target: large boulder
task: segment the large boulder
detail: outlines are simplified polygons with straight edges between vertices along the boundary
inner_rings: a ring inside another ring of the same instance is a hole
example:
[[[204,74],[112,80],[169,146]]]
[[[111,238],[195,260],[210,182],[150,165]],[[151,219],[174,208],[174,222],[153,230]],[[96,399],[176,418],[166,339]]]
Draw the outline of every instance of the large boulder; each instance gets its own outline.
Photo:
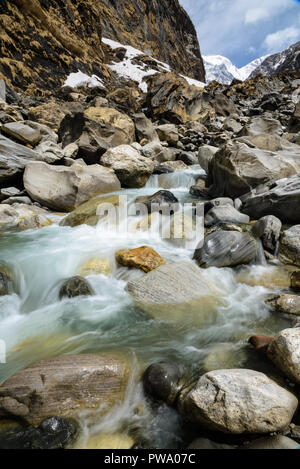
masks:
[[[210,163],[215,154],[216,154],[220,148],[209,145],[204,145],[199,148],[198,155],[198,161],[201,168],[208,172]]]
[[[246,144],[235,141],[222,147],[215,155],[212,159],[209,168],[209,180],[208,182],[211,187],[210,192],[215,197],[227,196],[235,198],[247,193],[253,188],[270,181],[278,180],[283,177],[287,177],[291,176],[297,172],[297,165],[276,153],[270,152],[247,146]]]
[[[91,226],[95,226],[105,214],[103,209],[101,212],[101,206],[112,206],[117,208],[120,204],[120,199],[118,195],[111,195],[109,196],[98,196],[90,199],[77,207],[60,222],[60,226],[69,226],[74,227],[79,225],[84,224]]]
[[[181,263],[167,264],[161,266],[141,278],[131,281],[127,285],[127,289],[134,299],[137,305],[143,310],[153,315],[175,317],[178,315],[184,317],[189,312],[198,312],[200,321],[200,316],[205,314],[206,310],[210,310],[210,315],[216,302],[213,291],[197,267],[190,263],[182,262]]]
[[[16,180],[18,183],[20,178],[21,179],[25,166],[31,161],[37,160],[39,157],[39,153],[26,147],[26,146],[18,144],[7,138],[0,134],[0,186],[7,186]]]
[[[229,231],[217,230],[205,237],[203,246],[195,251],[194,258],[200,267],[232,267],[244,264],[248,264],[256,258],[258,247],[258,245],[254,238],[249,234],[236,231]]]
[[[97,163],[106,150],[124,144],[129,144],[135,141],[135,129],[133,121],[126,115],[121,113],[115,109],[103,107],[90,107],[86,111],[65,116],[60,125],[59,132],[59,139],[62,143],[63,148],[74,142],[78,145],[78,157],[84,159],[90,163]]]
[[[144,113],[138,113],[133,116],[134,121],[137,140],[139,142],[140,142],[147,139],[148,143],[153,142],[159,142],[159,138],[154,126],[150,119],[147,118]]]
[[[9,137],[11,137],[15,139],[19,142],[26,145],[27,143],[33,147],[38,144],[42,137],[38,129],[34,129],[32,128],[24,122],[11,122],[1,126],[1,131]]]
[[[299,209],[300,197],[300,173],[287,179],[281,179],[273,183],[267,184],[259,187],[241,198],[243,203],[242,212],[248,214],[253,219],[257,219],[269,215],[273,215],[279,218],[282,222],[291,224],[300,223],[300,213]]]
[[[147,78],[148,88],[147,101],[153,117],[158,118],[165,119],[173,123],[184,123],[191,120],[197,120],[206,119],[213,111],[209,101],[209,95],[204,95],[202,90],[195,86],[189,85],[185,79],[171,73],[159,73],[151,76]]]
[[[129,250],[130,249],[126,249],[120,250],[116,252],[115,256],[117,263],[123,266],[127,267],[136,268],[141,270],[147,273],[166,263],[164,260],[153,248],[147,246],[143,246],[138,248]]]
[[[153,173],[155,165],[153,161],[141,155],[141,153],[130,145],[120,145],[107,151],[101,158],[101,164],[106,167],[113,169],[117,175],[123,186],[134,188],[139,188],[145,186],[149,178]]]
[[[74,163],[71,167],[59,166],[53,166],[43,162],[32,162],[27,165],[24,175],[24,185],[31,198],[36,201],[49,208],[60,211],[70,211],[87,200],[98,194],[102,194],[120,190],[120,183],[113,171],[100,165],[95,165],[87,166],[81,163]]]
[[[268,356],[279,369],[295,383],[300,384],[300,328],[287,329],[282,331],[277,334],[273,342],[269,346],[267,352]]]
[[[101,404],[106,412],[112,406],[120,402],[124,395],[129,374],[128,360],[124,357],[109,355],[65,355],[40,361],[18,372],[0,386],[0,418],[19,418],[31,425],[38,425],[45,419],[54,415],[58,417],[67,418],[75,417],[81,410],[98,410]]]
[[[51,220],[49,220],[47,211],[35,206],[31,205],[29,206],[21,203],[12,206],[3,202],[0,206],[0,229],[17,229],[21,230],[42,228],[51,224]]]
[[[156,126],[156,130],[161,141],[166,142],[171,146],[176,146],[179,140],[179,136],[177,128],[174,124],[164,124],[162,125]]]
[[[154,141],[147,144],[141,148],[141,152],[144,157],[149,158],[156,163],[163,163],[169,161],[175,160],[176,156],[170,148],[164,146],[159,142]]]
[[[239,136],[247,136],[254,137],[261,134],[270,135],[282,135],[283,131],[280,121],[278,120],[263,116],[256,116],[251,118],[249,122],[243,128],[240,132]]]
[[[263,217],[255,223],[252,229],[254,235],[261,239],[264,248],[272,252],[275,251],[276,246],[281,234],[282,224],[280,220],[272,215]]]
[[[296,225],[285,231],[284,231],[280,241],[280,245],[279,258],[283,263],[292,264],[300,267],[300,225]]]
[[[32,121],[34,121],[47,126],[54,130],[56,133],[59,128],[61,122],[64,117],[68,114],[82,111],[83,109],[82,105],[78,102],[66,102],[65,100],[62,106],[62,102],[54,99],[52,99],[44,103],[30,108],[28,114],[28,118]]]
[[[146,208],[149,214],[155,212],[160,211],[163,213],[168,210],[171,212],[177,211],[179,207],[179,202],[172,192],[165,190],[161,190],[150,196],[141,196],[136,198],[135,201],[136,204],[143,204]]]
[[[296,315],[300,316],[300,296],[298,295],[285,294],[281,294],[267,300],[266,303],[272,306],[277,312]]]
[[[230,203],[226,205],[221,205],[214,207],[210,210],[208,212],[205,216],[205,226],[209,227],[213,225],[224,223],[249,223],[250,219],[249,216],[243,214],[234,208]]]
[[[233,434],[261,434],[280,431],[284,430],[290,423],[298,405],[298,400],[293,394],[281,387],[262,373],[245,369],[233,369],[231,370],[218,370],[207,373],[200,378],[194,387],[182,392],[179,401],[179,408],[184,417],[191,421],[202,425],[210,430]]]

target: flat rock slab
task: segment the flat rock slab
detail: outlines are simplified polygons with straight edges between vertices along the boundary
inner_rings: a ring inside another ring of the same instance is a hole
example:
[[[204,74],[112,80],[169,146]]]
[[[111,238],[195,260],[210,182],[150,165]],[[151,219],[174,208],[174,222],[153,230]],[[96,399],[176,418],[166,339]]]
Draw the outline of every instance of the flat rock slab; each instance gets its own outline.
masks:
[[[159,267],[138,280],[130,281],[127,285],[127,290],[133,297],[139,307],[144,310],[154,315],[162,315],[165,313],[171,317],[179,314],[183,318],[190,312],[195,311],[199,311],[199,316],[210,308],[213,310],[213,307],[216,303],[212,289],[205,279],[201,272],[197,267],[190,263],[180,262],[182,263],[167,264]]]
[[[38,425],[45,419],[52,416],[66,418],[75,417],[80,410],[89,409],[96,409],[102,404],[107,409],[123,398],[129,373],[128,361],[123,357],[108,355],[84,355],[64,355],[38,362],[15,374],[0,386],[0,418],[12,417],[21,418],[31,425]]]

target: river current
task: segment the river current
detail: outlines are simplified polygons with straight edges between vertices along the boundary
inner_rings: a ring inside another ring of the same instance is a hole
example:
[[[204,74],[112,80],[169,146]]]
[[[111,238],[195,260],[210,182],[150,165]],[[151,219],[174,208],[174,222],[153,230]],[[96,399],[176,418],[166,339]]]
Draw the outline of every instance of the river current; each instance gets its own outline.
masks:
[[[85,413],[81,415],[82,434],[77,446],[87,447],[90,437],[116,434],[137,435],[146,447],[168,448],[181,446],[185,437],[182,424],[176,412],[164,405],[153,408],[147,403],[139,381],[140,371],[150,364],[159,361],[174,361],[200,373],[219,368],[243,368],[262,369],[256,357],[247,344],[247,339],[254,334],[273,334],[291,324],[287,319],[274,315],[263,301],[267,294],[288,286],[288,273],[281,265],[263,263],[235,269],[210,268],[202,272],[215,291],[218,302],[217,309],[205,325],[199,324],[196,317],[187,313],[183,317],[151,318],[137,308],[125,288],[128,281],[144,274],[139,271],[117,266],[114,257],[116,251],[123,248],[133,248],[145,245],[151,246],[167,261],[192,261],[193,251],[152,233],[136,230],[138,217],[130,219],[130,236],[126,238],[106,233],[101,221],[97,227],[82,225],[75,228],[58,226],[61,216],[56,216],[54,224],[43,229],[0,234],[0,258],[12,266],[18,281],[19,295],[0,297],[0,338],[6,342],[7,363],[1,366],[1,382],[19,370],[36,361],[53,356],[68,353],[97,353],[110,351],[129,354],[132,359],[134,366],[125,401],[113,409],[103,418]],[[189,194],[189,188],[203,172],[198,166],[187,170],[159,176],[153,175],[145,188],[123,190],[121,195],[127,195],[130,205],[138,195],[151,195],[161,189],[171,190],[181,203],[195,200]],[[111,275],[93,275],[88,278],[97,295],[58,301],[58,291],[63,280],[76,274],[80,266],[89,259],[95,257],[109,260],[111,265]]]

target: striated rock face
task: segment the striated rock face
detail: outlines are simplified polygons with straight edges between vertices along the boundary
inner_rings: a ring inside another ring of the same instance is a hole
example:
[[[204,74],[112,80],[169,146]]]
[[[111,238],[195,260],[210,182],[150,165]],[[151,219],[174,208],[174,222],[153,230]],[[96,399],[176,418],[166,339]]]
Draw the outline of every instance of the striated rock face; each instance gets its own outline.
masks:
[[[102,42],[102,36],[139,48],[157,59],[167,63],[178,72],[205,82],[205,72],[195,29],[189,17],[177,0],[124,0],[116,2],[112,0],[83,0],[76,2],[69,0],[2,0],[0,7],[0,77],[16,89],[25,90],[33,95],[38,89],[47,90],[56,88],[63,83],[68,73],[80,71],[89,75],[94,74],[101,78],[110,76],[105,64],[105,47]]]
[[[119,1],[107,0],[102,0],[94,3],[99,3],[102,11],[102,22],[103,36],[127,44],[140,48],[146,53],[157,59],[167,63],[175,70],[200,81],[205,81],[205,71],[201,55],[196,32],[193,24],[186,12],[180,5],[178,0],[123,0]]]
[[[77,72],[78,68],[84,73],[102,75],[104,55],[102,48],[101,9],[97,8],[97,2],[90,0],[75,2],[68,0],[3,0],[0,7],[0,78],[4,78],[7,83],[22,90],[26,89],[34,95],[36,88],[49,90],[56,87],[63,82],[67,74],[73,71]]]

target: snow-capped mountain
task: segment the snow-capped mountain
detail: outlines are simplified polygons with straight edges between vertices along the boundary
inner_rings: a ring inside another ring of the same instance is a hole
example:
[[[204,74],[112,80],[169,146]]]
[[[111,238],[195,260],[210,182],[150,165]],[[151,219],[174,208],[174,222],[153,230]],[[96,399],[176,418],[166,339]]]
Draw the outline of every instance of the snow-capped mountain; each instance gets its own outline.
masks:
[[[265,60],[251,73],[251,78],[259,74],[266,75],[273,75],[274,73],[287,72],[300,72],[300,42],[297,42],[281,52],[272,55],[265,58]]]
[[[248,64],[242,68],[238,68],[232,64],[232,62],[228,58],[218,55],[213,56],[204,56],[203,58],[206,71],[206,75],[207,83],[215,80],[220,83],[226,84],[230,84],[234,78],[243,81],[247,79],[251,74],[266,58],[266,56],[257,59]]]

